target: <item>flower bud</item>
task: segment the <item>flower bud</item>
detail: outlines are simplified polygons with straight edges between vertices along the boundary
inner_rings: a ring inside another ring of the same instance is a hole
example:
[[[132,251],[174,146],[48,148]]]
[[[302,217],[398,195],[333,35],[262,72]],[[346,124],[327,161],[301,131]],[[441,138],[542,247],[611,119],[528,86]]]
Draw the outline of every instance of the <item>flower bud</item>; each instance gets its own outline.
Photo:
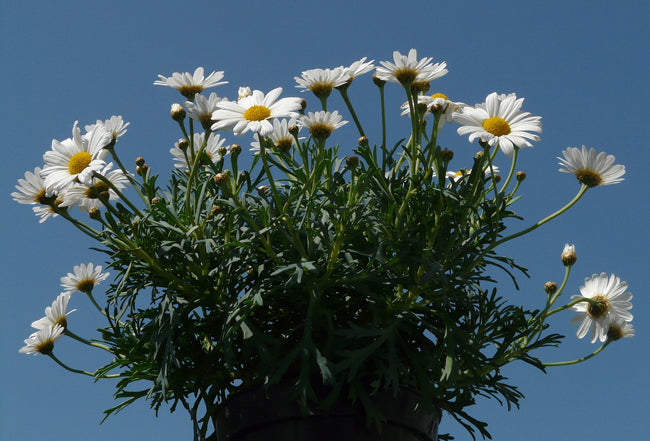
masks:
[[[575,249],[575,245],[565,244],[564,248],[561,255],[561,259],[564,266],[572,266],[577,260]]]
[[[368,138],[365,136],[361,136],[358,140],[358,144],[361,146],[368,146]]]
[[[228,152],[228,148],[224,146],[220,146],[219,148],[218,146],[217,152],[219,155],[219,156],[223,158]]]
[[[222,208],[220,205],[214,205],[211,210],[211,214],[215,215],[221,213],[223,209]]]
[[[352,168],[356,168],[359,164],[359,158],[356,156],[353,155],[351,156],[346,157],[346,163],[348,167]]]
[[[454,156],[454,154],[452,150],[446,149],[444,149],[440,151],[440,154],[443,161],[448,162],[452,160]]]
[[[494,174],[494,182],[499,183],[501,180],[501,176],[498,174]]]
[[[289,127],[288,125],[288,130],[291,135],[295,137],[297,136],[300,128],[296,125],[290,125]]]
[[[100,220],[101,218],[101,214],[100,210],[96,207],[91,207],[88,212],[89,217],[92,219],[96,220]]]
[[[161,199],[159,197],[155,197],[151,199],[151,204],[154,205],[152,204],[157,204]]]
[[[235,156],[239,155],[240,154],[242,149],[240,145],[236,144],[232,144],[230,147],[230,152]]]
[[[145,159],[142,157],[137,157],[135,161],[135,164],[140,167],[142,167],[145,163]]]
[[[300,100],[301,109],[300,111],[301,115],[302,113],[303,115],[306,108],[307,104],[307,102],[304,98]]]
[[[221,186],[225,184],[230,174],[228,170],[225,171],[220,173],[217,173],[213,178],[215,183],[219,186]]]
[[[551,295],[557,292],[558,287],[556,283],[552,281],[549,281],[544,284],[544,289],[547,294]]]
[[[522,182],[526,177],[526,173],[522,171],[517,171],[515,175],[518,182]]]
[[[186,116],[186,112],[184,108],[179,104],[178,103],[174,103],[171,107],[170,114],[172,119],[178,122],[179,122],[183,121]]]
[[[147,164],[143,164],[142,166],[137,166],[136,169],[136,173],[139,175],[143,177],[146,176],[148,169],[148,168]]]
[[[179,140],[177,143],[178,148],[183,151],[185,151],[188,149],[189,145],[189,141],[186,139],[179,139]]]
[[[260,195],[264,195],[268,192],[269,188],[269,187],[265,185],[262,185],[257,187],[257,190]]]

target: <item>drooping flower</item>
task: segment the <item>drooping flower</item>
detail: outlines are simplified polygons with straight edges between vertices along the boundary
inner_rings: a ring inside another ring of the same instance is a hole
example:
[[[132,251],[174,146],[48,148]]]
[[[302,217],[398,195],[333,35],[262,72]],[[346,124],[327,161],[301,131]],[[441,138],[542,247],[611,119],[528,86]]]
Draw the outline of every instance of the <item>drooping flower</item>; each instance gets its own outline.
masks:
[[[170,77],[165,77],[159,74],[158,77],[161,78],[153,83],[155,85],[160,85],[175,88],[184,96],[189,100],[193,100],[195,95],[208,88],[228,83],[225,81],[220,81],[223,77],[224,71],[211,72],[207,77],[204,77],[204,71],[203,67],[197,67],[192,75],[188,72],[180,73],[176,72]]]
[[[403,55],[398,51],[393,51],[393,63],[386,61],[380,61],[381,67],[377,67],[376,72],[376,77],[381,80],[399,83],[403,85],[412,84],[413,82],[422,83],[429,82],[445,75],[448,71],[446,68],[446,62],[431,64],[432,58],[426,57],[417,61],[417,50],[411,49],[407,56]]]
[[[95,129],[95,127],[100,126],[104,128],[111,136],[114,142],[120,137],[124,135],[127,131],[126,127],[130,125],[129,121],[125,123],[121,115],[113,115],[108,119],[103,121],[97,120],[96,124],[90,125],[86,125],[85,128],[86,132],[89,132]]]
[[[108,152],[105,148],[112,140],[111,136],[102,126],[96,125],[93,129],[82,136],[75,121],[72,132],[73,136],[62,141],[52,140],[52,149],[43,155],[45,164],[41,172],[46,188],[60,192],[76,181],[86,182],[94,171],[98,171],[105,166],[103,159]]]
[[[218,109],[212,114],[212,120],[216,121],[211,127],[213,131],[221,129],[232,130],[237,137],[249,131],[255,132],[262,136],[268,136],[273,130],[271,120],[275,118],[292,117],[297,117],[296,111],[301,109],[301,98],[291,97],[278,100],[283,88],[276,88],[265,94],[259,90],[254,90],[252,94],[241,99],[236,102],[222,101],[217,104]]]
[[[223,145],[226,139],[222,139],[220,135],[216,133],[210,133],[207,140],[203,153],[213,162],[217,162],[227,153],[227,149]],[[189,169],[191,164],[191,156],[188,150],[184,151],[180,148],[179,143],[176,143],[174,148],[170,149],[170,152],[174,158],[176,168],[180,168]],[[192,146],[195,156],[198,152],[205,139],[205,133],[194,133],[193,138],[193,144]],[[190,161],[190,165],[187,161],[186,154]]]
[[[299,125],[306,128],[314,138],[321,139],[325,139],[329,137],[334,130],[339,128],[346,124],[349,121],[343,121],[342,116],[338,114],[338,111],[329,112],[323,111],[319,111],[315,113],[309,112],[301,117],[299,121]]]
[[[94,266],[92,262],[88,264],[82,264],[74,266],[73,273],[69,273],[65,276],[61,278],[61,286],[65,288],[65,292],[72,293],[78,291],[86,294],[91,293],[93,288],[109,277],[109,273],[102,273],[102,266],[98,265]]]
[[[459,135],[469,134],[469,141],[472,142],[477,139],[487,143],[491,146],[498,144],[502,152],[511,157],[515,148],[533,147],[529,140],[538,141],[540,137],[530,132],[542,133],[541,117],[533,116],[529,113],[520,111],[524,98],[517,99],[515,94],[500,95],[494,92],[487,96],[486,101],[473,107],[469,106],[464,107],[459,111],[453,113],[453,119],[462,126],[456,130]]]
[[[70,207],[78,205],[80,209],[87,212],[94,208],[99,208],[103,206],[102,198],[106,198],[111,201],[119,200],[119,195],[107,183],[97,177],[92,177],[84,184],[73,184],[64,191],[63,196],[63,202],[59,205],[62,207]],[[97,173],[106,179],[116,188],[120,191],[125,188],[128,182],[127,176],[120,169],[112,170],[114,163],[109,163]]]
[[[36,167],[33,172],[27,171],[24,179],[19,179],[18,184],[14,187],[19,191],[10,193],[12,197],[16,202],[23,204],[28,204],[32,205],[37,204],[41,204],[46,205],[48,201],[53,195],[54,193],[46,188],[44,180],[41,176],[41,167]]]
[[[296,143],[294,136],[290,133],[289,128],[293,126],[297,127],[299,131],[301,127],[297,125],[297,121],[295,117],[290,119],[277,119],[273,120],[273,130],[267,137],[273,142],[275,147],[278,151],[285,152],[289,150]],[[258,155],[260,151],[260,144],[258,139],[257,141],[251,142],[251,151]]]
[[[601,185],[609,185],[618,183],[624,180],[622,177],[625,173],[625,165],[614,164],[615,158],[613,155],[608,155],[604,152],[597,153],[594,148],[587,149],[584,144],[581,149],[574,147],[569,147],[562,152],[565,158],[558,158],[562,167],[558,171],[574,174],[579,182],[590,188]]]
[[[70,292],[63,292],[57,296],[51,305],[45,308],[45,316],[30,325],[34,328],[40,330],[57,325],[59,325],[65,329],[67,328],[67,316],[76,310],[74,310],[67,312],[67,308],[71,294]]]
[[[48,354],[52,352],[55,343],[64,332],[64,328],[57,324],[57,325],[44,328],[32,334],[26,339],[24,340],[25,346],[19,349],[19,353],[39,355],[39,353],[44,354]]]
[[[607,333],[607,341],[616,341],[622,338],[632,338],[635,334],[634,328],[632,324],[628,323],[621,319],[618,319],[610,323]]]
[[[588,298],[589,302],[579,302],[571,307],[578,314],[571,319],[571,324],[579,324],[576,337],[583,338],[591,327],[592,333],[592,343],[599,339],[603,343],[606,339],[610,324],[621,321],[628,322],[632,320],[633,316],[629,311],[632,307],[631,300],[633,295],[626,291],[628,285],[613,274],[609,276],[605,273],[595,274],[585,280],[585,285],[580,287],[580,295],[572,295],[572,300]]]
[[[301,88],[305,90],[310,90],[317,97],[321,98],[329,96],[333,89],[346,83],[349,77],[344,67],[340,66],[333,69],[312,69],[301,72],[302,77],[294,77],[295,81],[298,83],[297,88]]]
[[[208,129],[212,123],[211,119],[213,111],[217,110],[217,104],[221,101],[226,100],[226,98],[218,97],[216,93],[212,92],[207,99],[204,95],[197,94],[194,99],[194,102],[186,101],[187,112],[191,118],[200,122],[204,129]]]

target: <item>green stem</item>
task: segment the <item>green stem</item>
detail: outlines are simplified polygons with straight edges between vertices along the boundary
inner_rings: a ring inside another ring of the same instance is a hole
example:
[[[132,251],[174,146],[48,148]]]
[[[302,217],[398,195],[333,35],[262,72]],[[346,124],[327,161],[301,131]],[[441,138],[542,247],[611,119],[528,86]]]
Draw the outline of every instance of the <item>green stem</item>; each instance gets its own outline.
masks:
[[[530,227],[517,233],[513,234],[493,243],[488,249],[492,249],[498,245],[520,236],[532,231],[544,224],[560,215],[566,211],[570,208],[581,198],[588,188],[584,183],[580,188],[578,192],[570,202],[562,208],[553,213]]]
[[[80,342],[89,346],[96,347],[106,351],[114,355],[110,348],[106,346],[99,343],[93,342],[90,341],[79,336],[68,329],[65,329],[64,334],[69,337]]]
[[[360,123],[349,98],[347,92],[347,87],[343,88],[338,88],[339,91],[352,117],[359,132],[360,136],[365,136],[365,134]]]
[[[586,356],[573,360],[569,361],[557,362],[546,363],[542,363],[545,367],[558,366],[574,365],[585,361],[597,355],[608,346],[612,341],[608,340],[599,348],[590,354]]]
[[[68,366],[61,361],[51,352],[46,354],[48,356],[52,359],[58,364],[65,369],[69,371],[74,373],[81,374],[93,377],[93,378],[97,378],[95,374],[91,372],[83,370],[75,369]],[[103,375],[98,378],[117,378],[123,376],[120,374],[113,374],[109,375]]]
[[[514,174],[514,170],[515,168],[518,155],[519,148],[515,147],[508,176],[507,177],[503,185],[499,191],[499,193],[503,193],[505,191],[509,184]]]

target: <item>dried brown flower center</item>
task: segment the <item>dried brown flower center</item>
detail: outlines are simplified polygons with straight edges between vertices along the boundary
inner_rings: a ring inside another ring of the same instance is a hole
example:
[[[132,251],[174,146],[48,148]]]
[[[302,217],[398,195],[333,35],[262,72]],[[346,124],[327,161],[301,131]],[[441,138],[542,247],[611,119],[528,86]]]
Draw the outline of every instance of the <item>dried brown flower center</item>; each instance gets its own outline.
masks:
[[[578,181],[583,184],[590,188],[600,185],[602,182],[602,177],[597,172],[590,170],[578,170],[574,173]]]
[[[591,318],[596,319],[601,318],[606,315],[609,309],[609,299],[605,295],[601,294],[597,294],[591,298],[587,305],[587,313]]]

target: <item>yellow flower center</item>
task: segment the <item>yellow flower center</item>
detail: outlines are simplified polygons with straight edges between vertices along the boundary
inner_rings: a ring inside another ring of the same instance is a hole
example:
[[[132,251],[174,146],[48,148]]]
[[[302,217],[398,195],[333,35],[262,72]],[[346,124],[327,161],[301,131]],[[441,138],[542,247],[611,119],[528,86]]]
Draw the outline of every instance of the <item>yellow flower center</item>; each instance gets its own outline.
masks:
[[[86,152],[78,152],[71,157],[68,164],[68,170],[71,175],[75,175],[80,173],[92,162],[92,157],[90,153]]]
[[[601,318],[607,314],[609,307],[609,299],[605,296],[601,294],[596,294],[598,295],[593,296],[587,305],[587,312],[589,316],[595,319]]]
[[[449,100],[447,96],[441,93],[435,93],[431,95],[431,98],[441,98],[445,100]]]
[[[596,172],[592,170],[578,170],[574,173],[578,181],[583,184],[590,188],[600,185],[602,182],[602,177]]]
[[[483,128],[489,133],[496,136],[502,136],[507,135],[512,132],[509,125],[502,117],[491,117],[484,120],[482,124]]]
[[[65,315],[61,317],[56,321],[55,325],[57,324],[64,328],[65,330],[67,327],[67,319]]]
[[[267,119],[271,114],[270,109],[264,106],[257,105],[252,106],[244,112],[244,118],[249,121],[261,121]]]
[[[95,279],[86,278],[88,279],[83,279],[78,283],[77,283],[76,287],[78,291],[86,293],[90,293],[94,287],[95,283]]]

